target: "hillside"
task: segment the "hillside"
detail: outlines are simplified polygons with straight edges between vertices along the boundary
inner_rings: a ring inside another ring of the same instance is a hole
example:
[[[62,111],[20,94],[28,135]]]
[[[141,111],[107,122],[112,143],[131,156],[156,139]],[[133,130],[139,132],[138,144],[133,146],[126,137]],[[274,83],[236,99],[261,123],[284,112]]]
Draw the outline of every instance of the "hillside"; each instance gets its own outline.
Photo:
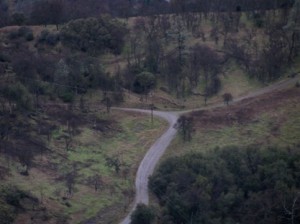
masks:
[[[114,110],[113,107],[125,107],[170,111],[178,111],[200,109],[181,118],[176,126],[179,132],[166,154],[165,159],[176,155],[185,157],[186,153],[210,153],[218,147],[220,151],[230,145],[240,149],[258,144],[264,149],[270,147],[283,149],[290,148],[297,151],[299,144],[299,74],[300,70],[299,55],[300,44],[299,25],[299,2],[273,1],[263,1],[255,6],[247,3],[237,5],[236,1],[228,1],[216,9],[214,4],[200,5],[195,1],[128,1],[129,5],[108,1],[85,1],[94,7],[81,7],[86,2],[78,1],[72,6],[70,1],[54,1],[9,1],[8,8],[5,0],[0,5],[0,219],[7,223],[116,223],[126,216],[134,197],[134,179],[139,164],[148,149],[168,126],[164,121],[135,113]],[[290,80],[290,85],[276,90],[280,80]],[[269,86],[274,89],[264,94],[258,94],[262,88]],[[164,214],[165,208],[159,208],[156,217],[158,221]],[[234,100],[252,94],[251,98],[234,103]],[[230,105],[220,108],[212,108],[223,103]],[[166,222],[175,223],[166,218]]]
[[[193,131],[189,140],[185,140],[182,127],[179,128],[179,136],[170,146],[155,174],[151,177],[149,186],[159,202],[159,206],[154,199],[152,203],[156,206],[156,223],[180,223],[199,222],[208,223],[212,220],[217,223],[227,222],[232,223],[236,222],[247,223],[285,223],[290,221],[297,222],[299,218],[298,202],[299,192],[299,153],[300,141],[299,98],[300,90],[298,85],[293,84],[281,88],[253,97],[249,96],[236,102],[231,102],[228,106],[218,107],[196,111],[184,116],[193,121]],[[296,209],[291,213],[287,212],[289,208]]]

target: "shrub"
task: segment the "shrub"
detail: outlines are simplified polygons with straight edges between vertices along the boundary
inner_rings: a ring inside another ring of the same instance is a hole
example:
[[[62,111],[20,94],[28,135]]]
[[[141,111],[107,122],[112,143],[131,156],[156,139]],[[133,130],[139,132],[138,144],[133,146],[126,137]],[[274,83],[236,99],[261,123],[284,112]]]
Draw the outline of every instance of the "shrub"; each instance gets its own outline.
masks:
[[[54,46],[59,42],[60,38],[59,34],[55,33],[49,33],[47,37],[46,38],[46,43],[49,45]]]
[[[66,91],[62,93],[58,96],[66,103],[68,103],[73,102],[74,98],[74,93],[70,91]]]
[[[13,24],[17,25],[21,25],[25,23],[26,19],[24,14],[22,13],[14,13],[13,15],[12,13],[11,19]]]
[[[27,33],[25,36],[26,41],[30,41],[34,40],[34,36],[32,32],[31,33]]]
[[[13,223],[13,222],[15,218],[15,213],[13,207],[5,203],[5,201],[3,201],[0,197],[0,223],[2,223],[1,221],[2,219],[3,223],[4,223],[10,224],[8,223]],[[4,221],[5,219],[5,222]]]
[[[143,72],[139,74],[138,74],[135,79],[133,86],[134,86],[134,92],[138,93],[142,93],[146,94],[150,92],[149,91],[155,87],[156,83],[156,76],[149,72]]]
[[[33,32],[31,28],[24,26],[23,26],[18,29],[18,33],[19,37],[25,37],[28,33],[32,33]]]
[[[8,38],[11,40],[16,39],[22,37],[26,39],[24,40],[31,41],[35,38],[34,37],[33,32],[31,28],[24,26],[21,27],[17,30],[13,30],[8,34]]]
[[[38,39],[38,42],[42,43],[46,41],[48,34],[49,36],[49,31],[47,30],[43,30],[43,32],[42,30]]]
[[[43,43],[51,46],[55,46],[59,41],[60,39],[60,35],[57,33],[51,33],[47,30],[43,30],[40,35],[38,39],[39,44],[40,43]]]
[[[149,224],[153,223],[153,222],[155,218],[155,214],[152,208],[149,207],[144,204],[138,204],[136,210],[132,213],[131,218],[131,224]]]
[[[13,30],[9,32],[8,37],[11,41],[12,40],[19,38],[19,32],[17,30]]]

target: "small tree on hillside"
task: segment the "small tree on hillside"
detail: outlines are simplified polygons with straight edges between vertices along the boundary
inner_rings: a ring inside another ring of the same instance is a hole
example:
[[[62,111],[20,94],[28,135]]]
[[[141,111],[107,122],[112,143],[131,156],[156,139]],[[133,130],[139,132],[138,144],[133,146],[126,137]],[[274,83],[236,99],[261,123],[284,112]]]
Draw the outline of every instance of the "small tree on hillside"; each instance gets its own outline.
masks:
[[[149,72],[143,72],[139,74],[138,74],[135,79],[133,86],[135,92],[141,94],[145,94],[147,100],[147,96],[150,91],[155,87],[156,83],[156,79],[155,75]]]
[[[225,104],[228,105],[230,101],[234,100],[233,99],[232,95],[229,93],[224,93],[222,96]]]
[[[108,167],[110,167],[114,168],[114,169],[117,175],[118,174],[119,174],[120,171],[122,166],[124,165],[118,155],[114,156],[109,156],[111,157],[107,156],[105,159],[106,161],[105,165]]]
[[[183,141],[191,141],[192,137],[192,133],[194,132],[194,122],[193,117],[189,116],[191,117],[185,116],[184,115],[179,118],[178,122],[181,135],[182,135]]]

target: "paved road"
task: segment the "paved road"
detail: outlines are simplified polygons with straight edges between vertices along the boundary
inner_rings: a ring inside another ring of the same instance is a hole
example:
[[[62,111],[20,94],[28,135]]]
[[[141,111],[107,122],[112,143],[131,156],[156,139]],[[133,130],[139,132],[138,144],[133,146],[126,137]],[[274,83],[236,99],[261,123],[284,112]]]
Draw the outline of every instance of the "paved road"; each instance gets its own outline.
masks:
[[[217,104],[201,108],[190,110],[171,112],[153,111],[154,115],[162,118],[168,121],[169,125],[168,129],[151,147],[146,154],[141,163],[138,169],[135,182],[136,192],[135,199],[131,210],[127,216],[120,224],[130,224],[130,216],[136,207],[137,204],[140,203],[148,204],[149,200],[148,191],[148,179],[153,172],[156,165],[168,146],[175,136],[177,131],[174,127],[180,115],[182,114],[205,109],[205,110],[224,106],[224,103]],[[233,103],[237,103],[245,99],[254,97],[270,92],[287,88],[288,87],[294,85],[299,78],[295,77],[290,79],[285,80],[266,87],[244,96],[234,99]],[[113,108],[128,111],[144,113],[150,113],[150,110],[135,109],[127,108]]]
[[[156,141],[147,152],[142,161],[138,169],[135,182],[136,192],[135,199],[131,211],[125,219],[120,224],[130,224],[130,216],[136,207],[138,203],[148,204],[149,200],[148,191],[148,178],[153,172],[156,165],[170,143],[175,136],[177,131],[174,127],[177,122],[179,115],[175,112],[169,112],[153,111],[153,114],[164,119],[169,122],[169,127],[165,133],[158,139]],[[149,115],[150,111],[148,110],[123,108],[122,110],[135,112],[148,113]]]

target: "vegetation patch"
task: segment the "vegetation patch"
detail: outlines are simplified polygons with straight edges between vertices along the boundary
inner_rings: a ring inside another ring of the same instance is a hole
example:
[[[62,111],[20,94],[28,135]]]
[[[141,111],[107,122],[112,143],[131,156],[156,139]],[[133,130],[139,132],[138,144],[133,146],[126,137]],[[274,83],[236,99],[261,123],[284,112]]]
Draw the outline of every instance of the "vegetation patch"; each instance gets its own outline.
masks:
[[[299,166],[300,158],[299,147],[284,149],[273,148],[263,149],[254,146],[246,148],[233,147],[217,148],[206,153],[190,153],[183,156],[170,158],[162,163],[159,168],[151,178],[149,184],[150,188],[158,198],[160,203],[163,207],[161,217],[162,223],[229,223],[274,223],[299,222],[299,209],[299,191],[300,187],[299,176]]]
[[[84,221],[97,218],[100,213],[104,223],[117,221],[133,199],[135,173],[139,163],[146,151],[166,127],[166,123],[156,119],[151,124],[151,118],[137,113],[132,115],[121,111],[115,111],[104,120],[102,114],[85,114],[85,116],[76,113],[72,115],[69,111],[69,117],[64,117],[65,111],[54,106],[49,112],[46,123],[42,124],[38,115],[32,120],[31,125],[40,127],[35,130],[39,131],[45,127],[53,127],[48,141],[46,136],[42,137],[50,151],[45,151],[41,154],[33,151],[31,156],[20,161],[12,159],[9,155],[5,154],[9,160],[5,162],[1,157],[2,170],[7,170],[9,178],[4,179],[4,183],[11,184],[33,195],[37,204],[45,207],[48,219],[56,220],[60,219]],[[22,216],[25,221],[35,214],[26,209],[27,216]],[[3,209],[8,212],[12,210],[4,202]],[[20,214],[15,212],[13,218],[20,219]],[[27,175],[22,175],[23,169],[27,169]],[[30,135],[36,135],[33,131]],[[115,119],[119,122],[111,121]],[[55,214],[63,215],[61,217]]]

